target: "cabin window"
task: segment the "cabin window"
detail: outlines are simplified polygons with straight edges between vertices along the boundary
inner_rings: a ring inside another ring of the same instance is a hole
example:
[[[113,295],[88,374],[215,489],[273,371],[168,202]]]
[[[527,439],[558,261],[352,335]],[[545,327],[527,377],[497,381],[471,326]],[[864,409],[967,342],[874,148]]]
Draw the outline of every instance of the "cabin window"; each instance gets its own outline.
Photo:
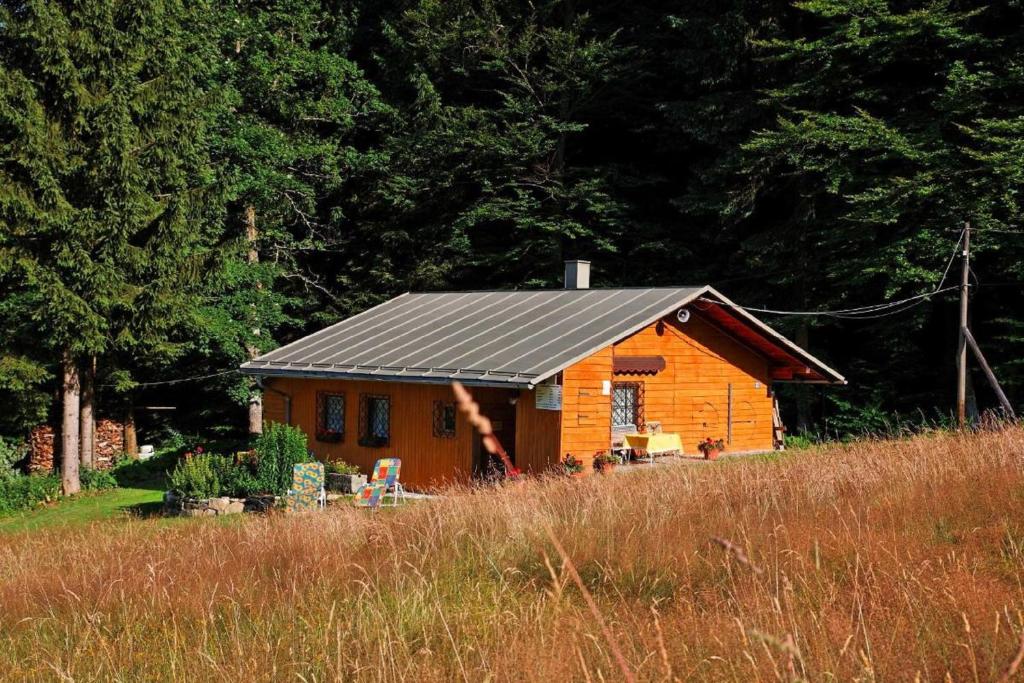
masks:
[[[639,431],[643,428],[644,419],[643,410],[643,384],[638,382],[615,382],[612,387],[611,403],[613,428],[632,427]]]
[[[339,442],[344,439],[345,419],[345,395],[322,392],[317,392],[317,422],[316,437],[318,441]]]
[[[441,438],[454,438],[456,434],[456,407],[454,402],[435,401],[433,411],[433,436]]]
[[[390,397],[385,395],[375,395],[363,394],[360,401],[360,433],[359,444],[363,446],[376,447],[388,446],[390,435]]]

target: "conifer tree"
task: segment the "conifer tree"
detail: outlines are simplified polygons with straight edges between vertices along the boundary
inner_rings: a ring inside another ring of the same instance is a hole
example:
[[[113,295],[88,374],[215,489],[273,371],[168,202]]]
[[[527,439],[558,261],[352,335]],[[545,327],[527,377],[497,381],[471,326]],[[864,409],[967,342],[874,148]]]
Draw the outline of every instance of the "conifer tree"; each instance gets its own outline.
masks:
[[[353,144],[383,109],[377,92],[350,57],[355,12],[348,4],[315,0],[291,0],[280,3],[222,2],[217,5],[219,47],[222,54],[218,78],[225,88],[226,104],[217,120],[215,147],[228,195],[228,231],[243,244],[226,258],[221,275],[223,311],[208,306],[203,315],[210,321],[207,348],[224,363],[239,363],[273,347],[274,328],[286,320],[283,308],[334,296],[316,259],[307,256],[334,252],[347,225],[338,195],[347,181],[366,163],[362,151]],[[248,404],[250,433],[261,431],[261,390],[252,379],[235,380],[231,392]]]
[[[77,493],[80,365],[86,358],[112,352],[134,357],[172,353],[171,335],[193,308],[188,296],[194,292],[198,266],[214,213],[207,189],[211,182],[205,133],[206,75],[211,56],[204,43],[209,9],[201,3],[155,0],[143,3],[45,2],[40,0],[0,8],[0,134],[4,151],[0,163],[0,275],[15,282],[14,291],[34,306],[22,310],[34,323],[37,342],[49,351],[49,362],[60,367],[63,409],[61,466],[64,493]]]

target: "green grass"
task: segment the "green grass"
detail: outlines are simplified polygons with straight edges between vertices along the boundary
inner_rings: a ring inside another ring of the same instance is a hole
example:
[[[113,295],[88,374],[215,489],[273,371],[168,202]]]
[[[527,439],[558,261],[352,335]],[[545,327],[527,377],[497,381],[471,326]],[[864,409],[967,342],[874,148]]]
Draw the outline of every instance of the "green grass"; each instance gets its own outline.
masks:
[[[99,492],[85,492],[71,499],[63,499],[50,505],[32,510],[24,511],[0,517],[0,533],[10,533],[60,527],[74,526],[123,517],[129,514],[151,514],[158,509],[162,503],[163,491],[145,488],[118,488]]]
[[[43,507],[0,516],[0,533],[11,533],[77,526],[109,520],[125,519],[131,515],[151,516],[159,512],[166,484],[166,471],[171,467],[176,456],[173,452],[164,452],[146,461],[138,461],[116,469],[114,473],[119,485],[116,489],[94,492],[83,492],[71,498],[64,498]]]

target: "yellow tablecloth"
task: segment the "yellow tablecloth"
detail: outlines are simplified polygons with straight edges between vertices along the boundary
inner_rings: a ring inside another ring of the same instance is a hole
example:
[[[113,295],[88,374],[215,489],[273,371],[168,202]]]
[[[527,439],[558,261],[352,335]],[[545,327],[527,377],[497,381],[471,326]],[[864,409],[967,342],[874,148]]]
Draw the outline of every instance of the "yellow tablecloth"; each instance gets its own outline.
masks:
[[[676,451],[681,454],[683,450],[679,433],[660,433],[658,434],[628,434],[624,435],[625,442],[631,448],[637,450],[643,450],[650,454],[656,454]]]

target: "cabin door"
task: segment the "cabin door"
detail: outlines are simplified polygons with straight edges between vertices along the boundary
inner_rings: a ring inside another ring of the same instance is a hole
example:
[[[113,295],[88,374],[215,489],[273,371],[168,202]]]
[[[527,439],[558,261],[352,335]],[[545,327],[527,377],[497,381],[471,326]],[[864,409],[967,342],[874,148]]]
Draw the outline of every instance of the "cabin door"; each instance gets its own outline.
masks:
[[[480,407],[481,413],[490,419],[494,433],[511,459],[515,464],[515,424],[516,408],[504,401],[503,403],[482,403]],[[473,449],[473,476],[477,478],[484,478],[504,472],[499,458],[489,454],[483,446],[481,436],[475,433]]]

